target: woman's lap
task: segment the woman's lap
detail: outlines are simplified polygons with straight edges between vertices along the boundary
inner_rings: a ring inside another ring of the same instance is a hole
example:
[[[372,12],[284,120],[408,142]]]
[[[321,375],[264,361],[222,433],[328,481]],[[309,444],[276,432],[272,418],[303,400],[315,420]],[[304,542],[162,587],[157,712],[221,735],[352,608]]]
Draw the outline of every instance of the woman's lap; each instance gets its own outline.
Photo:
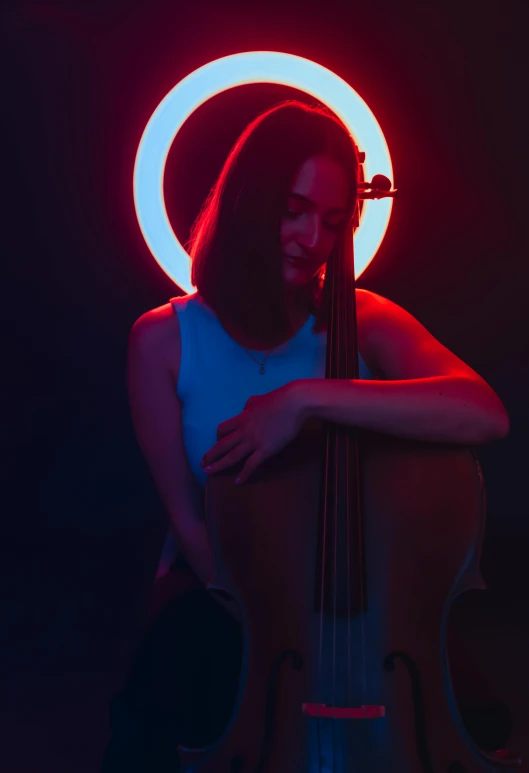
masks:
[[[236,696],[242,645],[240,626],[203,588],[194,588],[169,601],[144,634],[125,684],[113,701],[110,708],[111,740],[106,750],[100,773],[117,773],[122,770],[128,773],[178,771],[177,745],[201,746],[210,743],[220,736],[232,713]]]

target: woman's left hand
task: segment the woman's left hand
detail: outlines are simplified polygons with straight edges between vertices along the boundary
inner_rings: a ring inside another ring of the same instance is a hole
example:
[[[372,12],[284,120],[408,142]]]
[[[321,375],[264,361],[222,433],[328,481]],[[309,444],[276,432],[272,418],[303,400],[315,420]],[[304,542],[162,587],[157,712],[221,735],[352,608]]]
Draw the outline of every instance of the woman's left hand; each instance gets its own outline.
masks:
[[[242,413],[219,424],[217,431],[217,442],[203,457],[201,465],[207,473],[214,473],[228,468],[246,458],[246,462],[237,482],[243,484],[261,463],[281,450],[296,437],[304,421],[302,403],[293,385],[293,381],[264,395],[251,396],[247,401]]]

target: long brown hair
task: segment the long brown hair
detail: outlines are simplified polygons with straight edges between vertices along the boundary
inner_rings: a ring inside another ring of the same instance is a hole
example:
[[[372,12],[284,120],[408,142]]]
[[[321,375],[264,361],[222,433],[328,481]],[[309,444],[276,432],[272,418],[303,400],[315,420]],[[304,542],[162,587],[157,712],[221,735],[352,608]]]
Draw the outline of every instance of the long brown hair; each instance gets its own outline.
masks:
[[[337,235],[335,252],[345,252],[345,259],[352,259],[352,223],[356,205],[359,164],[356,146],[345,125],[326,106],[319,104],[307,105],[297,100],[286,100],[259,115],[246,127],[233,146],[191,229],[187,247],[192,260],[191,282],[222,322],[227,322],[266,345],[276,345],[291,333],[284,297],[280,229],[292,184],[301,165],[312,156],[327,155],[341,165],[350,181],[349,217]],[[330,295],[324,282],[325,270],[325,265],[313,280],[311,312],[316,316],[315,333],[325,328],[328,317],[327,299]]]

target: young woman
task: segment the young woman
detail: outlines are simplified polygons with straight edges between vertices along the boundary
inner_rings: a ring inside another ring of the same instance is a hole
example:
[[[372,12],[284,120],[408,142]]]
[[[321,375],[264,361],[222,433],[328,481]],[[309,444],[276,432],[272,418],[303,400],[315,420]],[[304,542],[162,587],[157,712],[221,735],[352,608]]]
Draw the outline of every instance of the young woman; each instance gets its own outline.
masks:
[[[112,736],[101,771],[177,771],[177,743],[201,746],[218,738],[230,718],[236,695],[242,643],[237,610],[204,589],[212,571],[212,559],[204,517],[204,489],[208,474],[244,461],[240,484],[245,485],[258,465],[292,441],[307,417],[318,416],[331,421],[410,438],[476,445],[507,436],[510,421],[500,398],[480,376],[432,336],[412,315],[391,301],[366,290],[356,290],[360,379],[347,381],[325,379],[326,317],[322,296],[326,263],[336,250],[351,255],[351,226],[357,198],[358,160],[355,144],[344,125],[326,108],[288,100],[262,114],[248,126],[236,142],[191,231],[192,283],[198,290],[144,314],[134,323],[129,340],[128,378],[131,412],[136,435],[168,514],[170,532],[155,584],[162,587],[180,565],[194,579],[164,606],[147,633],[125,687],[112,704]]]

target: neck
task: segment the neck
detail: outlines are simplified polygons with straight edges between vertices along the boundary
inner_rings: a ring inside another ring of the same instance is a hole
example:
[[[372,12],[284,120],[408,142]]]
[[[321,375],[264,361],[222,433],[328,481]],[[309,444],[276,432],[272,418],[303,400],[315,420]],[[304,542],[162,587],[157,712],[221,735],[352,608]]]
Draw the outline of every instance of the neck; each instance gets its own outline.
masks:
[[[221,323],[228,335],[242,347],[253,351],[266,352],[283,344],[295,336],[308,320],[310,313],[310,308],[306,293],[303,294],[299,292],[299,288],[294,288],[294,292],[287,297],[287,310],[290,326],[290,333],[283,338],[285,339],[276,343],[266,345],[262,340],[252,339],[239,329],[232,325],[226,320],[222,321]]]
[[[281,346],[295,336],[301,329],[308,319],[310,312],[306,307],[305,310],[292,311],[289,315],[291,331],[284,339],[275,344],[264,344],[262,340],[258,340],[250,338],[243,332],[233,327],[227,322],[223,322],[222,325],[230,337],[245,349],[249,349],[255,352],[267,352],[271,349],[275,349],[277,346]]]

